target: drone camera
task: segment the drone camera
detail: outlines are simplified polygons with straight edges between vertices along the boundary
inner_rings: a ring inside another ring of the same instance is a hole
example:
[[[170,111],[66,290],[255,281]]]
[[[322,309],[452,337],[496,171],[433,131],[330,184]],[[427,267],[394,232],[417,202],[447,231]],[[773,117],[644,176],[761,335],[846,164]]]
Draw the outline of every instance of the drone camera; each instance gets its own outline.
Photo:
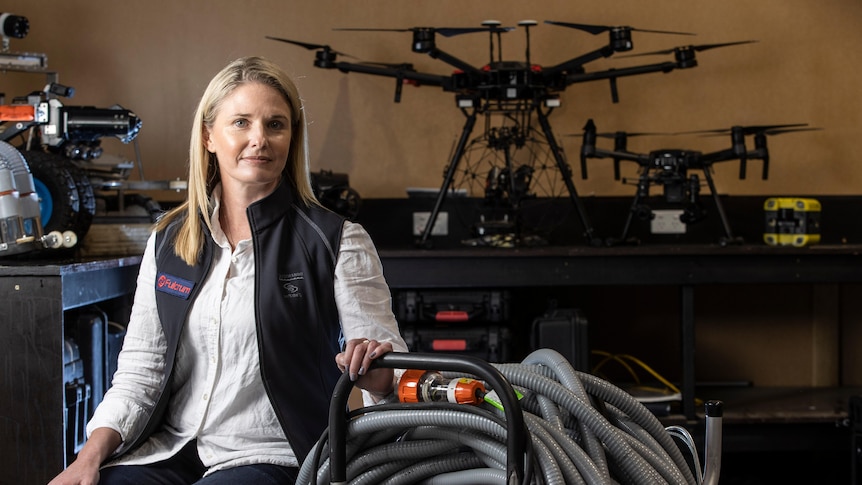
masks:
[[[672,182],[663,184],[663,193],[665,201],[671,204],[677,204],[682,203],[688,200],[686,192],[686,187],[681,183],[676,183]]]

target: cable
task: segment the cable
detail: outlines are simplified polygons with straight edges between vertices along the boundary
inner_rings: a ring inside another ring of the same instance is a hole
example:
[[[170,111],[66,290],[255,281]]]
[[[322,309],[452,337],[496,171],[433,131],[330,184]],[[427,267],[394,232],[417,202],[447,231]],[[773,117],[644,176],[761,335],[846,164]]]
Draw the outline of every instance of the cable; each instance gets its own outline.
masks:
[[[602,375],[598,373],[604,365],[610,362],[615,362],[622,366],[633,379],[635,386],[632,390],[639,389],[650,392],[677,394],[681,393],[680,389],[648,365],[639,359],[631,355],[625,354],[612,354],[608,352],[599,350],[592,350],[591,353],[597,355],[605,357],[592,368],[593,375]],[[660,383],[664,385],[664,389],[641,385],[641,380],[634,368],[627,362],[631,362],[646,372],[653,377]],[[703,401],[699,399],[695,399],[696,404],[700,405]]]
[[[510,391],[515,390],[520,400],[515,404],[525,426],[526,433],[524,446],[512,448],[508,418],[513,410],[502,411],[500,403],[494,400],[495,387],[485,383],[488,393],[481,405],[441,403],[382,404],[358,409],[343,416],[346,421],[344,436],[323,436],[301,466],[297,484],[330,484],[329,451],[343,438],[346,464],[339,475],[346,474],[344,484],[426,484],[509,483],[511,463],[520,463],[524,472],[522,484],[683,484],[696,485],[700,483],[700,468],[693,442],[678,429],[665,429],[654,415],[628,393],[595,376],[575,371],[563,356],[544,348],[533,353],[520,364],[494,364]],[[472,369],[461,373],[451,367],[441,371],[445,376],[476,377]],[[523,449],[524,456],[511,456],[511,449]],[[690,466],[683,452],[694,459]]]

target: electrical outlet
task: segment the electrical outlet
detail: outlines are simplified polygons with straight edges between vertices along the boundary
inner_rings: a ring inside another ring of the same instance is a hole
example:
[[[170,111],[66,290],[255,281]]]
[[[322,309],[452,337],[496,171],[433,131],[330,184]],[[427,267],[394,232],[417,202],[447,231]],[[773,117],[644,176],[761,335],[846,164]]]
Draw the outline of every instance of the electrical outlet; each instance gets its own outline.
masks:
[[[680,216],[683,214],[683,210],[652,210],[653,218],[651,221],[651,233],[656,234],[682,234],[686,233],[686,225],[680,220]]]
[[[438,212],[438,214],[431,232],[431,235],[436,236],[444,236],[448,235],[448,213],[444,211]],[[413,212],[413,236],[419,236],[423,234],[429,218],[430,218],[431,212]]]

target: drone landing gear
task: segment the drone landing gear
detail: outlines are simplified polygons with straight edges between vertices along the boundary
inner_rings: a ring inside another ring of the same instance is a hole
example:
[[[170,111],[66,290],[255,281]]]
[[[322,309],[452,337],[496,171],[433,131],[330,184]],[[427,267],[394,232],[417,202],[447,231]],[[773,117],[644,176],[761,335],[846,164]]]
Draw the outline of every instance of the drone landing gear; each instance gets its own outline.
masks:
[[[562,156],[562,152],[553,135],[546,113],[541,109],[537,109],[537,118],[548,143],[556,163],[567,189],[570,198],[577,211],[584,230],[584,234],[589,245],[593,246],[597,246],[601,245],[601,241],[595,234],[589,218],[572,180],[572,173],[571,169]]]
[[[704,176],[707,182],[709,189],[714,201],[725,232],[725,237],[719,238],[719,243],[722,247],[733,244],[743,244],[743,238],[734,236],[731,229],[730,225],[717,192],[715,186],[711,173],[711,168],[708,166],[703,169]]]
[[[644,220],[651,220],[654,216],[650,207],[642,203],[649,194],[650,185],[657,182],[665,185],[666,190],[670,181],[650,177],[649,170],[645,170],[640,176],[637,184],[638,188],[629,210],[620,238],[606,238],[606,245],[611,246],[623,244],[632,245],[641,244],[639,239],[628,235],[632,223],[635,217]],[[718,240],[719,245],[723,247],[734,244],[743,244],[744,238],[734,236],[722,203],[716,190],[710,167],[706,166],[702,170],[724,230],[725,235]],[[698,202],[700,182],[696,175],[691,175],[688,188],[689,204],[681,218],[682,222],[687,225],[698,222],[705,217],[705,213]],[[666,198],[676,202],[681,201],[668,196],[666,191]]]
[[[467,144],[476,122],[476,118],[482,110],[476,107],[469,110],[462,108],[467,118],[464,125],[458,142],[444,176],[444,180],[422,234],[416,245],[429,250],[433,245],[429,238],[433,228],[447,194],[451,187],[458,167],[464,155]],[[554,137],[547,117],[548,113],[542,111],[538,106],[534,106],[543,134],[546,139],[558,170],[562,177],[570,198],[577,212],[584,229],[584,235],[591,246],[598,246],[602,244],[601,240],[594,235],[594,231],[582,202],[579,197],[572,181],[571,170],[563,157],[562,152]],[[519,243],[525,243],[529,245],[538,245],[539,239],[531,237],[519,238],[516,233],[513,240],[507,241],[506,245]],[[514,179],[514,173],[507,156],[507,167],[510,181]],[[520,202],[516,202],[514,218],[518,219],[517,206]]]
[[[422,234],[417,244],[420,248],[431,249],[432,244],[429,238],[435,224],[447,192],[450,188],[460,160],[463,154],[476,121],[478,110],[474,109],[468,114],[463,108],[462,111],[467,117],[454,153],[446,171],[444,176],[444,180],[436,199],[430,215]]]

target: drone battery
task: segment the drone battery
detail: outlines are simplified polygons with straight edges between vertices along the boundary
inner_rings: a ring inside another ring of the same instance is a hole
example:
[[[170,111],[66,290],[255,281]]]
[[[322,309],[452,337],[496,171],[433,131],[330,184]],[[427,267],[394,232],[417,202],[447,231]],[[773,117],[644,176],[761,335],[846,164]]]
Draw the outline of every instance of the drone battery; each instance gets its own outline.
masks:
[[[410,351],[467,355],[479,358],[489,362],[507,362],[511,359],[510,336],[509,329],[498,325],[476,326],[430,326],[412,325],[402,327],[402,335]]]
[[[400,324],[420,322],[449,323],[466,323],[470,322],[497,323],[507,321],[509,317],[509,293],[502,291],[459,291],[455,292],[441,291],[425,291],[421,292],[407,291],[398,294],[396,315]]]
[[[579,309],[554,309],[535,319],[532,324],[531,335],[531,349],[538,349],[547,348],[558,352],[568,360],[575,370],[586,372],[590,371],[589,360],[588,329],[587,320]]]
[[[770,246],[791,246],[800,247],[820,243],[820,236],[821,204],[818,200],[806,198],[768,198],[764,204],[765,225],[764,240]]]

